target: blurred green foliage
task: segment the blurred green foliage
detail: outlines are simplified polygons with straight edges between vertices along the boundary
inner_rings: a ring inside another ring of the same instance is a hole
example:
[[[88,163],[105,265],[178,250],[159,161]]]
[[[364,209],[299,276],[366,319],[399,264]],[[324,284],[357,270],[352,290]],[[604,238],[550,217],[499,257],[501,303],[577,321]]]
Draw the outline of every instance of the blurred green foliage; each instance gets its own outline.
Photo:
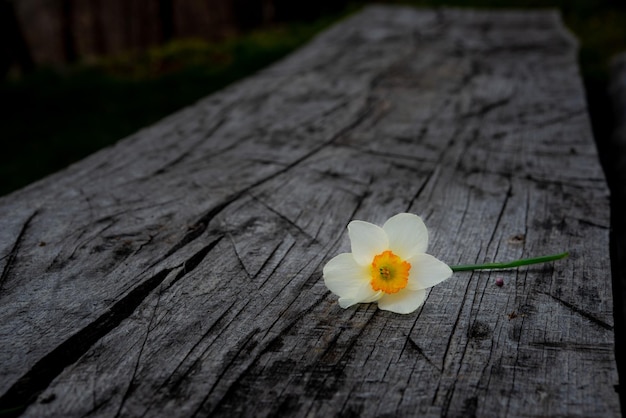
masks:
[[[0,196],[62,168],[134,132],[211,93],[268,65],[300,46],[333,20],[328,18],[313,23],[281,26],[257,31],[217,43],[212,43],[201,40],[179,40],[138,53],[129,53],[101,59],[69,68],[62,72],[44,69],[17,80],[6,81],[0,87],[0,147]]]
[[[296,23],[263,29],[220,42],[212,43],[200,40],[179,40],[141,52],[103,58],[74,66],[61,72],[43,69],[17,80],[9,80],[0,85],[0,134],[2,151],[0,155],[0,195],[8,193],[84,157],[237,80],[253,73],[297,48],[341,16],[331,16],[312,23]],[[565,22],[580,41],[580,62],[588,89],[601,89],[605,87],[609,59],[612,55],[626,50],[626,5],[620,0],[413,0],[389,0],[384,3],[405,4],[421,7],[538,8],[560,8]],[[592,94],[592,114],[606,114],[607,103],[603,94]],[[345,14],[356,10],[357,4]]]

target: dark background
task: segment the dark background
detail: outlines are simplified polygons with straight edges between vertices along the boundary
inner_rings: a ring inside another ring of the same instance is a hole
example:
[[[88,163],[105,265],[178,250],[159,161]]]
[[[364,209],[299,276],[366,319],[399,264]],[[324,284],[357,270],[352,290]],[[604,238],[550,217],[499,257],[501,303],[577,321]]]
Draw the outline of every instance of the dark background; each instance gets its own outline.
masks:
[[[267,65],[298,47],[332,23],[358,10],[368,1],[329,0],[307,1],[273,0],[0,0],[0,195],[6,194],[78,160],[189,104]],[[607,90],[609,61],[613,55],[626,50],[626,2],[614,0],[490,0],[430,1],[378,1],[382,3],[406,4],[423,7],[530,8],[559,8],[566,24],[580,41],[580,62],[596,139],[605,168],[610,171],[613,158],[609,142],[613,121]]]

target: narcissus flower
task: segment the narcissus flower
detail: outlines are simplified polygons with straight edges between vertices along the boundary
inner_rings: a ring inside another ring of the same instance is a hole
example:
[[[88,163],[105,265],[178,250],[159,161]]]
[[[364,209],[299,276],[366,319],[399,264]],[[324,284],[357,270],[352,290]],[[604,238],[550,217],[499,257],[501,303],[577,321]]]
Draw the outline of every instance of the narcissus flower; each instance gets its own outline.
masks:
[[[380,309],[405,314],[415,311],[424,301],[427,289],[452,276],[452,270],[449,266],[432,256],[425,253],[428,245],[428,232],[421,218],[415,214],[402,213],[389,218],[382,227],[364,221],[352,221],[348,226],[352,252],[340,254],[329,261],[323,269],[324,282],[331,292],[339,296],[339,305],[344,309],[358,303],[377,302]]]

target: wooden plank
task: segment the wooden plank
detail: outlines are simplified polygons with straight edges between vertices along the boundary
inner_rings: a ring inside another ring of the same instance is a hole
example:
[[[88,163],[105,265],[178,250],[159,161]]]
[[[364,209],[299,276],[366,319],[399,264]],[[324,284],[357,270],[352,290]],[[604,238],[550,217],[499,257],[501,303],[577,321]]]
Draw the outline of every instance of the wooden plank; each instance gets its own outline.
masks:
[[[575,61],[576,45],[555,12],[428,10],[388,7],[370,7],[318,36],[313,42],[273,67],[210,97],[38,183],[0,199],[0,394],[0,407],[25,416],[304,416],[418,416],[619,416],[608,248],[609,225],[608,192],[592,140],[581,83]],[[430,253],[451,264],[511,259],[570,250],[567,261],[503,272],[458,273],[431,291],[422,309],[408,316],[378,310],[374,304],[342,310],[321,279],[323,263],[349,247],[345,227],[352,218],[379,223],[404,210],[422,215],[431,233]],[[494,286],[496,276],[505,279],[504,287]]]
[[[613,134],[608,141],[605,166],[607,166],[607,175],[611,192],[611,250],[616,340],[615,344],[617,365],[620,378],[620,387],[622,387],[626,373],[626,358],[623,353],[626,353],[626,221],[623,215],[626,211],[626,147],[626,53],[621,53],[612,59],[609,93],[614,112]],[[626,403],[626,391],[620,390],[620,400],[623,410]]]

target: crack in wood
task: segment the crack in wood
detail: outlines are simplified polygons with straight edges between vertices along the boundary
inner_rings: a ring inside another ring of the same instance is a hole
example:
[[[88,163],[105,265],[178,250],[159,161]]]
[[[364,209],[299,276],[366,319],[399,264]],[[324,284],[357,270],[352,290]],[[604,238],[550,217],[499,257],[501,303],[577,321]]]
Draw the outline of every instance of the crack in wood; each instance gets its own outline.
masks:
[[[212,346],[212,342],[206,347],[192,360],[192,354],[196,352],[200,347],[202,342],[206,340],[210,334],[220,327],[225,320],[226,316],[232,312],[235,302],[229,305],[203,334],[189,350],[170,374],[168,378],[161,383],[156,390],[157,394],[166,391],[170,394],[177,393],[182,386],[185,380],[198,366],[201,360],[205,355],[206,351]],[[145,416],[149,414],[150,408],[149,406],[141,416]],[[242,309],[234,313],[234,317],[238,316]],[[182,371],[184,365],[190,361],[192,362]]]
[[[417,351],[427,362],[429,364],[440,374],[442,373],[442,369],[433,362],[425,353],[421,347],[409,336],[408,336],[406,341],[408,345],[409,345]],[[404,351],[404,347],[403,350],[400,354],[400,357]]]
[[[613,326],[600,319],[596,317],[592,314],[584,310],[579,308],[571,303],[551,294],[543,292],[539,292],[545,295],[550,297],[560,303],[564,306],[588,320],[603,329],[611,331],[615,328]]]
[[[171,168],[182,162],[186,158],[190,155],[195,148],[217,132],[224,124],[228,119],[224,114],[233,106],[232,105],[226,108],[222,113],[222,115],[212,128],[207,131],[199,140],[195,142],[177,157],[147,176],[149,178],[165,173]],[[231,147],[227,147],[212,155],[212,159],[219,155],[238,145],[234,143]]]
[[[12,268],[14,264],[22,243],[24,239],[26,233],[32,221],[39,212],[39,210],[35,210],[26,220],[23,224],[17,236],[11,249],[6,257],[8,258],[6,262],[1,275],[0,276],[0,293],[4,284],[4,283],[8,277]]]
[[[510,96],[500,100],[489,103],[481,106],[480,108],[473,111],[462,114],[459,118],[466,119],[477,117],[483,117],[493,110],[499,107],[505,106],[507,104],[512,100]]]
[[[171,256],[173,254],[185,246],[194,241],[204,233],[208,228],[210,222],[221,212],[228,206],[239,198],[243,194],[243,190],[232,195],[223,202],[217,205],[208,211],[201,217],[189,228],[189,232],[183,236],[181,240],[168,250],[168,252],[152,265],[155,265]]]
[[[36,363],[28,372],[15,382],[0,399],[0,410],[14,410],[17,415],[8,414],[7,416],[18,416],[30,403],[34,402],[38,395],[68,366],[74,363],[83,355],[98,341],[118,326],[124,319],[128,318],[156,287],[160,285],[176,267],[164,269],[132,290],[115,304],[105,313],[62,343]],[[167,287],[169,288],[186,275],[193,271],[213,248],[224,238],[220,237],[215,240],[197,252],[182,264],[182,269]]]
[[[257,272],[252,279],[257,279],[269,262],[273,257],[281,246],[282,245],[277,245],[268,257],[263,263]],[[259,284],[259,288],[262,288],[274,274],[280,266],[280,263],[276,263],[276,265],[272,269],[272,271],[268,273],[264,281]],[[285,251],[285,255],[283,258],[288,254],[289,254],[292,249],[295,245],[297,241],[293,241]]]
[[[176,283],[185,276],[195,270],[198,266],[212,249],[215,248],[224,237],[225,236],[219,236],[219,237],[207,245],[202,248],[193,255],[182,264],[182,269],[170,283],[169,282],[166,289],[169,289]]]
[[[510,383],[508,390],[508,393],[513,393],[515,388],[518,371],[518,368],[520,360],[520,352],[519,348],[522,337],[521,332],[517,334],[515,341],[516,346],[515,347],[515,359],[513,363],[513,371]],[[511,397],[506,398],[506,405],[505,409],[506,413],[505,416],[510,416],[511,401]],[[522,318],[522,324],[525,320],[525,318]]]
[[[283,344],[283,340],[295,326],[316,308],[320,305],[318,304],[327,297],[328,292],[325,292],[306,308],[295,315],[278,333],[267,341],[260,345],[257,353],[248,365],[229,386],[225,393],[210,411],[209,415],[219,415],[218,411],[227,406],[238,402],[238,393],[244,385],[244,380],[251,374],[254,367],[258,366],[259,362],[262,357],[277,351]],[[261,339],[264,340],[269,336],[271,331],[282,316],[281,316],[269,326],[267,331]],[[334,341],[341,336],[339,332],[335,337],[328,345],[325,353],[330,349]],[[296,299],[285,308],[285,312],[289,311],[296,302]],[[320,357],[325,355],[321,353]]]
[[[587,109],[583,108],[584,109],[580,109],[573,111],[567,113],[537,124],[535,126],[538,128],[542,128],[569,121],[571,119],[575,117],[585,117],[587,113]]]
[[[613,353],[613,343],[580,343],[573,341],[535,341],[529,343],[531,346],[543,349],[554,350],[562,350],[584,352],[592,352]]]
[[[36,400],[37,396],[67,367],[74,363],[83,355],[98,341],[119,325],[124,319],[128,318],[143,301],[157,286],[161,284],[172,270],[168,268],[161,271],[135,288],[117,302],[107,311],[95,320],[70,337],[38,361],[0,397],[0,410],[12,410],[16,412],[5,415],[9,417],[17,417],[32,403]]]
[[[281,213],[277,210],[273,208],[264,201],[258,197],[251,193],[250,194],[251,198],[260,204],[264,207],[269,211],[277,216],[286,223],[290,227],[291,227],[300,233],[307,238],[314,242],[318,242],[315,238],[309,234],[293,221]]]
[[[158,297],[151,315],[150,320],[146,328],[145,336],[144,337],[136,359],[132,374],[127,386],[124,394],[116,412],[115,417],[116,418],[120,416],[127,399],[130,397],[135,388],[135,381],[143,353],[151,331],[151,327],[155,317],[155,315],[159,306],[162,292],[158,292]]]
[[[206,416],[212,416],[212,411],[216,408],[209,405],[207,406],[212,410],[207,412],[205,404],[209,401],[210,396],[219,385],[220,382],[231,369],[234,363],[239,357],[246,346],[252,341],[253,337],[261,331],[260,329],[256,328],[249,332],[238,348],[231,353],[231,358],[227,361],[218,377],[205,396],[198,405],[198,406],[190,415],[191,417],[195,417],[199,415]],[[250,367],[251,362],[245,369],[243,372]]]

